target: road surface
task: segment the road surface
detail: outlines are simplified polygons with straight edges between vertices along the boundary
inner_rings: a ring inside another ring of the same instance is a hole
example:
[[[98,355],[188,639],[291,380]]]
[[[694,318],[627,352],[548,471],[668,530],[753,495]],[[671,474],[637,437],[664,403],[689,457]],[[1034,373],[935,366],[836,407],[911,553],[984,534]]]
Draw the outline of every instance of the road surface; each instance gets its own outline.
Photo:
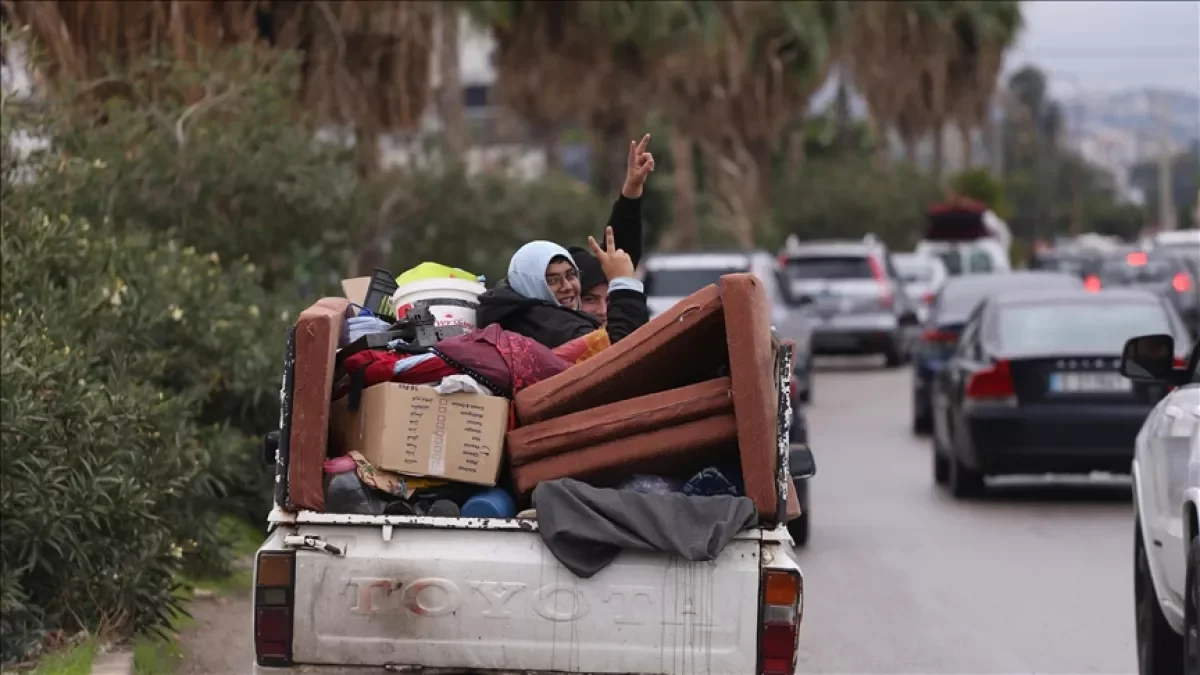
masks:
[[[1136,673],[1132,588],[1132,514],[1128,481],[1076,481],[1067,485],[1007,485],[975,503],[957,502],[933,485],[929,443],[909,434],[909,371],[886,371],[867,361],[822,362],[809,415],[810,439],[819,469],[811,493],[813,528],[809,547],[800,553],[806,589],[798,673],[1006,673]]]
[[[875,360],[823,360],[816,378],[814,404],[809,409],[810,434],[819,469],[812,486],[813,534],[809,548],[800,553],[807,588],[798,673],[863,674],[1136,673],[1132,594],[1130,494],[1127,481],[1048,486],[1007,486],[976,503],[957,502],[933,487],[928,443],[909,434],[908,370],[885,371]],[[182,674],[243,673],[252,659],[248,598],[234,599],[221,604],[203,603],[192,608],[198,622],[182,636],[188,656]]]

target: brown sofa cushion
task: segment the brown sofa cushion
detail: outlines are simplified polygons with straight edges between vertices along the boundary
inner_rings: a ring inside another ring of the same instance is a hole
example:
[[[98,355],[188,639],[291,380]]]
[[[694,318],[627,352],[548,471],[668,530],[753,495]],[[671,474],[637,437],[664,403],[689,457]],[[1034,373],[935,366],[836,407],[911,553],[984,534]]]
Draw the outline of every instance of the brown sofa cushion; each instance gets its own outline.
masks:
[[[292,412],[289,442],[288,493],[292,508],[324,511],[323,466],[327,452],[330,417],[330,405],[337,344],[350,302],[343,298],[323,298],[300,314],[295,330],[295,366],[292,397]]]
[[[752,274],[732,274],[721,277],[719,284],[724,306],[725,339],[727,343],[739,448],[746,495],[754,502],[761,519],[771,522],[777,521],[779,507],[776,480],[776,470],[779,460],[777,425],[779,408],[778,389],[774,376],[776,368],[776,350],[771,333],[771,310],[762,281]]]
[[[715,369],[726,361],[721,297],[717,285],[710,285],[678,303],[600,354],[557,375],[525,389],[516,396],[515,403],[518,418],[524,425],[703,381],[715,376]]]
[[[507,434],[508,456],[513,466],[520,466],[549,456],[678,425],[718,414],[730,414],[734,411],[730,378],[719,378],[698,384],[627,400],[548,420],[513,430]]]
[[[602,487],[615,485],[635,474],[651,474],[684,477],[736,453],[736,424],[732,414],[719,414],[678,425],[606,442],[534,461],[514,468],[512,472],[517,491],[524,499],[539,482],[569,477]]]

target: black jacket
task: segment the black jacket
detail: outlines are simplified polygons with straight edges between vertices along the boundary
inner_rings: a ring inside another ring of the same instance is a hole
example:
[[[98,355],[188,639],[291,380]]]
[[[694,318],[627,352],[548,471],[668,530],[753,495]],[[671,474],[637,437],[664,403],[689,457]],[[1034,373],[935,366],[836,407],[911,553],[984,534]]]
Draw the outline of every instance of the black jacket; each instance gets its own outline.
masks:
[[[527,298],[518,294],[502,280],[495,288],[481,295],[476,321],[480,328],[496,323],[505,329],[526,336],[548,347],[554,348],[601,328],[601,322],[589,314],[538,299]],[[644,294],[633,290],[616,290],[609,294],[608,323],[607,330],[610,342],[615,343],[648,321],[649,316]]]
[[[601,327],[599,320],[589,314],[538,299],[527,298],[518,294],[503,279],[496,287],[480,296],[476,323],[480,329],[497,322],[505,330],[518,333],[553,348],[592,332]],[[631,290],[618,290],[609,294],[608,331],[610,342],[615,343],[649,321],[649,314],[644,293]],[[642,253],[642,231],[640,201],[621,196],[614,204],[608,223],[613,228],[615,245],[629,253],[636,267]]]

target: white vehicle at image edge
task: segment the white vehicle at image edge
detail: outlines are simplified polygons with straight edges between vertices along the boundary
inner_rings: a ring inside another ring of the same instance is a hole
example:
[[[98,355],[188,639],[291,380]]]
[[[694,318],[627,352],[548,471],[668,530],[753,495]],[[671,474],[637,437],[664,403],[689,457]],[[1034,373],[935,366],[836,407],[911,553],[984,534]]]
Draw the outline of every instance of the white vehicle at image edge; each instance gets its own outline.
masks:
[[[578,578],[557,561],[544,544],[536,520],[357,515],[286,510],[278,495],[288,473],[277,470],[277,495],[267,540],[257,552],[254,577],[252,628],[256,658],[246,669],[258,675],[488,674],[793,675],[803,604],[803,579],[786,526],[742,530],[712,562],[692,562],[664,553],[624,551],[605,569],[587,579]],[[779,390],[777,498],[787,501],[790,444],[789,353],[785,349],[775,365]],[[295,331],[289,336],[279,439],[287,439],[291,422],[289,393],[295,370]],[[269,437],[265,449],[280,464],[287,458],[287,445]],[[816,471],[809,453],[808,477]]]
[[[1166,335],[1148,335],[1130,339],[1124,349],[1121,371],[1149,396],[1162,396],[1145,421],[1136,439],[1132,469],[1135,511],[1134,562],[1134,586],[1139,672],[1143,675],[1200,675],[1200,506],[1200,343],[1193,347],[1186,363],[1176,362],[1173,339]]]

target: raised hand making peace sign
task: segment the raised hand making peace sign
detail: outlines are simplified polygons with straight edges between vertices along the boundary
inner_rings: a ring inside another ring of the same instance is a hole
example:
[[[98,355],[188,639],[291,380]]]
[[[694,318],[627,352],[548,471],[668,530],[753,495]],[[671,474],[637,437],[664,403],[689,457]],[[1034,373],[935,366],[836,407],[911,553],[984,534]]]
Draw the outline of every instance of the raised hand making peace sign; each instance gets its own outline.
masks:
[[[612,227],[607,227],[605,234],[606,243],[605,248],[601,248],[594,238],[589,236],[588,240],[590,251],[599,262],[606,278],[611,281],[619,277],[634,277],[635,270],[634,265],[629,255],[624,250],[616,249]]]
[[[642,196],[644,185],[649,173],[653,172],[655,165],[653,155],[646,150],[651,136],[646,133],[639,143],[631,140],[627,163],[627,171],[622,191],[622,195],[630,199],[637,199]]]

